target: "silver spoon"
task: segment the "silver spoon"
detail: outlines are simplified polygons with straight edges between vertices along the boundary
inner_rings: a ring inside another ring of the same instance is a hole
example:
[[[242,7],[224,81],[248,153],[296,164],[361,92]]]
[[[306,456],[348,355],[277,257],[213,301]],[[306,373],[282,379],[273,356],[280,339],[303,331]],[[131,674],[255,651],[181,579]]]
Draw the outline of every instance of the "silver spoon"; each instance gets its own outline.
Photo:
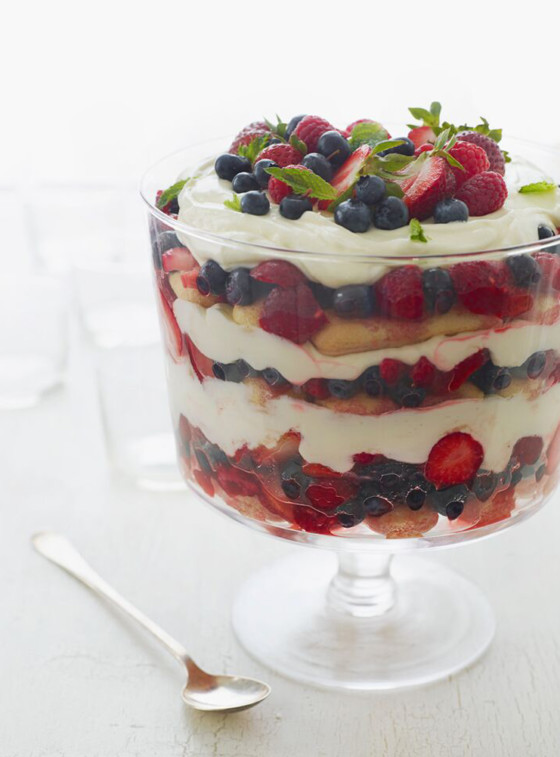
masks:
[[[123,597],[93,570],[65,537],[52,532],[42,532],[34,535],[31,540],[35,549],[42,555],[65,570],[93,591],[111,602],[136,621],[147,630],[187,669],[187,682],[181,695],[185,703],[198,710],[222,712],[243,710],[256,705],[267,697],[271,690],[268,685],[255,679],[226,675],[211,675],[200,668],[190,657],[184,647]]]

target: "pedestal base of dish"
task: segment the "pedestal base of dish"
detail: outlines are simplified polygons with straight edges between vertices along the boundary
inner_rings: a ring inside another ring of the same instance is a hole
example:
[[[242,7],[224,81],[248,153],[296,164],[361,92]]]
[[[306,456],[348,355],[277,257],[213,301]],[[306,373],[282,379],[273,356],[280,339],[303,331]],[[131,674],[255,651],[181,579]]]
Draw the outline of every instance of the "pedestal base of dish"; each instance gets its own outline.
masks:
[[[302,554],[295,554],[268,566],[249,578],[241,589],[233,608],[233,626],[238,639],[249,654],[271,669],[298,681],[322,687],[352,690],[387,690],[430,683],[462,670],[478,659],[489,646],[495,632],[495,621],[490,605],[480,590],[460,575],[435,563],[413,557],[398,556],[390,570],[391,557],[363,552],[340,552],[338,573],[334,554],[301,549]]]

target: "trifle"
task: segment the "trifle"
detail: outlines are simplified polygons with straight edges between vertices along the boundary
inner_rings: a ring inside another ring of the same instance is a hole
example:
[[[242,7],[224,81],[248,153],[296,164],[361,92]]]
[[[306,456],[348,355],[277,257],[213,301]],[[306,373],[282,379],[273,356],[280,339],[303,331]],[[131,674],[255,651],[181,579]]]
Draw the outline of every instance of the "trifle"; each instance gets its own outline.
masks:
[[[462,543],[500,530],[536,511],[555,486],[560,458],[560,212],[558,151],[519,141],[507,145],[485,119],[472,125],[443,122],[438,102],[427,108],[410,108],[415,123],[388,128],[374,118],[360,118],[343,128],[313,114],[251,123],[232,138],[169,156],[147,174],[142,194],[148,205],[157,295],[165,339],[169,396],[181,468],[195,492],[225,514],[271,534],[326,549],[302,551],[249,577],[234,605],[233,622],[238,639],[261,662],[300,681],[337,688],[389,689],[441,679],[472,663],[488,646],[495,630],[492,611],[481,592],[464,578],[439,565],[400,555],[390,573],[391,553]],[[338,555],[339,571],[334,572],[331,549]]]
[[[442,123],[438,103],[410,111],[419,122],[391,132],[375,119],[361,119],[339,129],[317,115],[298,116],[287,122],[255,122],[244,128],[219,152],[177,171],[152,199],[151,234],[160,308],[166,333],[169,392],[180,460],[185,476],[209,499],[271,529],[350,538],[442,538],[503,523],[535,507],[553,487],[560,453],[560,244],[560,196],[550,169],[501,149],[501,133],[484,121],[473,126]]]

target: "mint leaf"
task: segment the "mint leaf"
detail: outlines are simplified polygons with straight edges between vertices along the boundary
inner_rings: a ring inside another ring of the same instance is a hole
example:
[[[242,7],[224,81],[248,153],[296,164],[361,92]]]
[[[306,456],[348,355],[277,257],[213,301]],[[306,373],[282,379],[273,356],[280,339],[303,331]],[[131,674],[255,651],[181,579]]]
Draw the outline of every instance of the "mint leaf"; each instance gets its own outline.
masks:
[[[274,123],[265,118],[264,121],[269,128],[270,128],[273,135],[279,138],[283,141],[286,141],[285,136],[286,138],[287,123],[282,120],[278,114],[276,114],[277,123]]]
[[[349,138],[350,148],[355,149],[362,144],[368,144],[373,146],[382,141],[387,140],[389,135],[386,129],[380,123],[373,121],[369,121],[356,124],[353,128]]]
[[[232,200],[225,200],[224,203],[225,206],[233,210],[238,212],[242,212],[241,207],[241,201],[239,196],[234,192]]]
[[[370,155],[374,155],[386,150],[399,146],[405,143],[403,139],[392,139],[390,140],[385,140],[376,144],[372,149]]]
[[[409,108],[409,111],[414,118],[421,121],[423,126],[438,127],[440,122],[441,106],[439,102],[436,101],[431,103],[429,110],[423,108],[413,107]],[[417,128],[414,124],[411,128]]]
[[[185,185],[189,180],[189,178],[179,181],[174,184],[162,192],[159,198],[156,203],[156,207],[161,210],[170,202],[178,197],[178,196]]]
[[[334,200],[328,206],[327,210],[334,213],[335,209],[343,202],[351,198],[353,194],[355,186],[357,182],[354,182],[353,184]]]
[[[551,191],[556,189],[556,184],[549,182],[543,180],[543,181],[528,184],[523,186],[518,189],[519,193],[542,193]]]
[[[400,186],[394,181],[386,181],[386,196],[394,196],[400,198],[404,197],[404,193]]]
[[[410,237],[411,241],[426,243],[429,241],[425,234],[423,228],[418,219],[412,218],[409,225],[410,233]]]
[[[405,178],[404,168],[418,159],[413,156],[406,156],[395,153],[391,153],[385,156],[370,154],[367,159],[361,173],[365,175],[372,174],[377,175],[386,180],[395,180]],[[395,176],[398,172],[399,176]]]
[[[287,168],[271,167],[264,170],[272,176],[281,180],[290,186],[296,193],[319,199],[330,200],[334,200],[337,196],[336,190],[333,186],[317,175],[310,171],[304,169],[294,168]]]
[[[238,150],[238,155],[245,157],[252,163],[254,163],[256,158],[261,151],[266,147],[272,137],[268,135],[262,135],[254,138],[246,145],[239,145]]]
[[[304,157],[307,153],[307,147],[305,143],[297,137],[296,133],[292,133],[289,139],[289,144],[300,152],[301,152]]]

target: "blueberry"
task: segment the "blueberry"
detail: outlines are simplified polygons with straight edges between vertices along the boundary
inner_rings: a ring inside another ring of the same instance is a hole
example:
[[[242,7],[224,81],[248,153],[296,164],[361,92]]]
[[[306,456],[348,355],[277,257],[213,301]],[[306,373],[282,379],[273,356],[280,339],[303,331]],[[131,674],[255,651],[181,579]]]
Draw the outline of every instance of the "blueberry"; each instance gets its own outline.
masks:
[[[379,517],[393,510],[393,504],[385,498],[378,496],[372,496],[365,499],[363,503],[366,514],[372,517]]]
[[[166,213],[171,214],[178,214],[180,208],[179,206],[178,197],[175,197],[167,204],[166,209]]]
[[[242,212],[259,216],[267,214],[270,209],[270,203],[267,196],[263,192],[257,191],[248,191],[241,197],[241,208]]]
[[[250,368],[244,360],[239,360],[232,363],[226,364],[218,362],[214,362],[212,368],[215,377],[220,380],[239,383],[245,379],[249,374]]]
[[[336,290],[333,289],[318,282],[308,281],[308,284],[312,291],[315,298],[323,310],[327,310],[334,307],[334,298]]]
[[[309,153],[302,159],[302,165],[308,168],[327,182],[331,181],[333,174],[333,169],[330,163],[325,156],[318,153]]]
[[[371,225],[371,213],[369,207],[362,202],[350,199],[343,202],[338,205],[335,211],[334,218],[335,222],[352,232],[357,233],[362,233],[367,231]]]
[[[424,271],[422,275],[423,290],[426,304],[429,310],[438,314],[443,314],[449,311],[455,301],[455,292],[451,276],[447,270],[439,268],[431,268]]]
[[[233,177],[232,184],[232,188],[235,193],[242,194],[254,190],[259,190],[260,186],[254,174],[247,172],[240,172]]]
[[[332,166],[336,168],[343,164],[350,155],[351,149],[347,140],[338,131],[332,130],[323,133],[320,137],[317,144],[317,151],[328,159]]]
[[[300,195],[292,194],[282,199],[280,203],[279,212],[284,217],[291,220],[297,220],[307,211],[311,211],[313,206],[309,198]]]
[[[409,408],[415,408],[420,406],[424,400],[426,395],[425,388],[412,386],[409,382],[403,381],[405,382],[400,382],[391,390],[391,397],[399,406]]]
[[[511,480],[511,484],[509,485],[513,486],[517,485],[523,478],[523,473],[521,469],[516,469],[516,470],[512,472]]]
[[[380,202],[373,210],[373,223],[377,228],[385,230],[393,230],[407,225],[409,220],[408,208],[402,199],[393,196],[389,196]]]
[[[452,198],[447,198],[438,202],[435,207],[433,215],[434,222],[438,224],[444,224],[452,222],[467,222],[469,215],[468,208],[466,204],[460,200]]]
[[[537,283],[542,275],[537,261],[529,255],[523,254],[507,257],[506,261],[516,285],[523,288],[527,288]]]
[[[543,224],[538,226],[538,236],[539,240],[546,240],[551,238],[556,237],[558,232],[554,229],[547,226]],[[543,251],[554,254],[560,254],[560,245],[555,245],[554,246],[546,247]]]
[[[365,509],[363,503],[358,500],[349,500],[336,508],[336,514],[338,522],[345,528],[351,528],[357,525],[363,521],[365,517]]]
[[[268,159],[261,159],[254,164],[254,175],[259,185],[263,189],[267,189],[271,175],[265,171],[268,168],[279,166],[273,161]]]
[[[163,231],[157,238],[157,244],[160,254],[162,254],[167,251],[174,248],[184,246],[173,231]]]
[[[394,137],[394,139],[402,140],[403,144],[381,151],[379,155],[383,156],[394,153],[407,156],[414,156],[416,147],[412,141],[407,137]]]
[[[280,386],[289,383],[276,368],[268,367],[263,370],[261,374],[266,383],[271,386]]]
[[[366,318],[372,315],[374,311],[374,298],[373,287],[366,285],[353,284],[340,287],[335,290],[333,302],[335,311],[342,317],[347,318]]]
[[[229,463],[228,458],[218,445],[214,444],[207,442],[209,443],[204,444],[204,452],[207,458],[211,465],[214,470],[220,466]]]
[[[546,472],[546,465],[543,464],[542,466],[538,468],[535,474],[535,478],[537,482],[540,482],[541,480],[544,476]]]
[[[195,450],[195,455],[202,471],[207,474],[212,474],[212,468],[207,456],[201,449]]]
[[[308,479],[302,472],[302,467],[300,462],[291,459],[284,467],[281,473],[281,485],[284,492],[289,499],[297,500],[303,488],[307,488]]]
[[[331,395],[339,399],[348,399],[355,395],[358,388],[357,382],[349,380],[337,379],[331,379],[327,381],[328,389]]]
[[[490,359],[480,368],[471,375],[470,380],[473,383],[485,394],[491,394],[495,392],[500,391],[508,387],[511,382],[511,373],[508,368],[496,367]]]
[[[215,170],[219,178],[231,181],[239,172],[251,172],[251,162],[247,158],[234,154],[226,153],[219,156],[215,162]]]
[[[299,115],[295,116],[289,121],[287,126],[285,136],[287,140],[296,128],[300,121],[304,118],[306,114],[302,114],[304,115]]]
[[[355,192],[356,199],[370,206],[374,205],[381,201],[385,195],[385,183],[380,177],[372,175],[367,176],[362,176],[358,181],[356,185]]]
[[[528,378],[534,379],[541,375],[546,365],[546,353],[541,351],[532,354],[526,362],[525,365],[526,371]]]
[[[382,394],[384,389],[384,384],[380,374],[379,366],[373,366],[364,371],[360,379],[364,390],[370,397],[376,397]]]
[[[469,492],[467,487],[463,484],[460,484],[437,491],[432,491],[428,496],[428,502],[436,511],[442,515],[447,516],[449,520],[454,520],[462,514]]]
[[[245,268],[236,268],[228,274],[225,288],[225,292],[227,301],[230,305],[251,305],[254,300],[254,281],[250,275],[249,269]]]
[[[196,280],[198,290],[204,295],[212,294],[217,295],[224,295],[227,277],[227,274],[216,261],[209,260],[201,267]]]
[[[481,468],[477,474],[472,485],[472,490],[476,497],[482,502],[487,501],[494,492],[497,484],[498,478],[496,474],[490,471],[482,470]]]
[[[411,489],[406,496],[406,503],[411,510],[416,511],[420,509],[423,505],[426,499],[426,492],[422,488],[416,487]]]

